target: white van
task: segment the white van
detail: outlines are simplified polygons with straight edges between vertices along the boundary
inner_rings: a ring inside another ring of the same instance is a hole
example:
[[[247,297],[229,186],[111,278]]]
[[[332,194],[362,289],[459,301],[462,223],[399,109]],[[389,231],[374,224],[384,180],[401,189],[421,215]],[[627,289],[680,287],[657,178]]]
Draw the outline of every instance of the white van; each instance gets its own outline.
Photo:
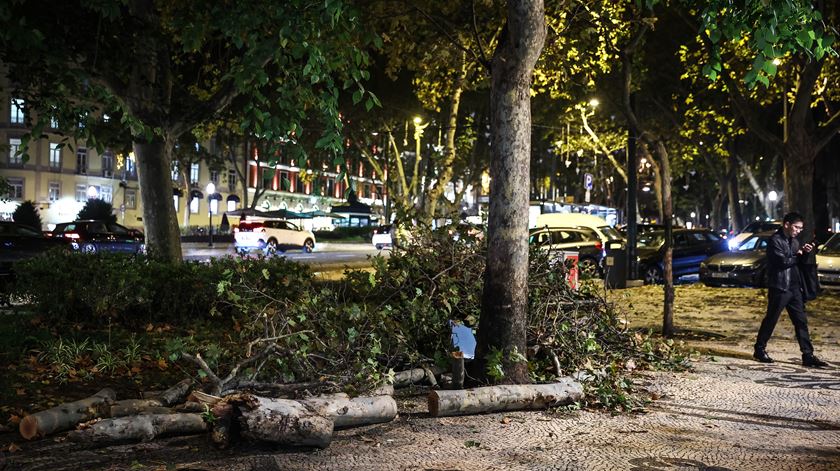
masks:
[[[555,227],[564,227],[568,228],[581,227],[590,229],[594,231],[604,243],[610,240],[624,240],[624,238],[618,230],[608,224],[606,220],[598,216],[582,213],[547,213],[537,215],[536,222],[532,228]]]

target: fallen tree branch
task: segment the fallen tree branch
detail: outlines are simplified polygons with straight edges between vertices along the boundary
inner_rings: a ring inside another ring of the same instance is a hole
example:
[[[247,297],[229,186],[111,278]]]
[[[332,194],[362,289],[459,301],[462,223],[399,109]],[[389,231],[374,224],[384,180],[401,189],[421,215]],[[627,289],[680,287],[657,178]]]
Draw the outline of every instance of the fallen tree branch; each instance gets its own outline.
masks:
[[[208,427],[200,414],[154,414],[108,419],[97,422],[84,429],[71,432],[67,437],[72,441],[98,444],[103,445],[139,441],[149,441],[153,439],[168,436],[197,434],[207,431]]]
[[[484,387],[464,390],[441,390],[431,391],[428,396],[428,406],[430,415],[435,417],[459,415],[466,415],[489,412],[543,409],[549,407],[568,404],[581,399],[583,395],[582,385],[569,378],[563,378],[557,382],[549,384],[517,385],[504,385]]]
[[[92,396],[75,402],[65,403],[53,408],[24,417],[19,424],[20,435],[27,440],[37,437],[42,437],[54,433],[71,429],[80,423],[88,421],[98,417],[107,416],[110,411],[109,405],[117,398],[115,392],[109,388],[105,388]]]

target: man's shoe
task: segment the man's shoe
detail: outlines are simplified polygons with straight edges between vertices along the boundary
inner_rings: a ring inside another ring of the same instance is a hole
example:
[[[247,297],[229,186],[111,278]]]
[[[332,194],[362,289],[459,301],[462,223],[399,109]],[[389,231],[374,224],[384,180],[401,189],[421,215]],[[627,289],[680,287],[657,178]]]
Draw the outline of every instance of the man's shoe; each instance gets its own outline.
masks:
[[[810,355],[803,355],[802,364],[807,367],[812,367],[821,368],[829,366],[826,362],[819,359],[812,354]]]
[[[774,360],[767,354],[765,350],[761,349],[763,350],[755,350],[753,356],[753,358],[759,362],[764,363],[774,363]]]

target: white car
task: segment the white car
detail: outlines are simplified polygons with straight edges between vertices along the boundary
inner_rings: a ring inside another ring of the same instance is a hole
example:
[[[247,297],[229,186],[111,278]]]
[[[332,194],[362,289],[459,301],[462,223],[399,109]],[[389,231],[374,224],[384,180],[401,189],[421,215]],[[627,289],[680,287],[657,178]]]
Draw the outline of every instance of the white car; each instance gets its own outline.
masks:
[[[381,250],[385,248],[389,248],[393,245],[392,241],[392,237],[391,233],[392,227],[391,225],[384,225],[376,227],[373,231],[372,238],[372,243],[377,250]]]
[[[235,250],[240,253],[246,253],[253,250],[262,250],[270,254],[291,249],[300,249],[308,253],[314,250],[316,239],[311,231],[305,230],[286,220],[263,220],[259,221],[248,221],[240,223],[234,230]]]

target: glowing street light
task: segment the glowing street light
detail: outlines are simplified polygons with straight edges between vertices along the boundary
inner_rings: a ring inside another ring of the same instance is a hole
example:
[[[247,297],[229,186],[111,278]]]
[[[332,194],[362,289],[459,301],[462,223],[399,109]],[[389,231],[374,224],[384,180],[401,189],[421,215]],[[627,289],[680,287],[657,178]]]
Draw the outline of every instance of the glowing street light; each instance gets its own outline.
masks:
[[[598,99],[596,98],[592,98],[591,100],[590,98],[589,104],[592,108],[596,108],[598,107],[600,103]]]
[[[208,196],[209,229],[208,231],[209,237],[209,247],[213,247],[213,232],[212,217],[213,213],[212,209],[212,205],[216,188],[212,181],[207,184],[206,189]]]

